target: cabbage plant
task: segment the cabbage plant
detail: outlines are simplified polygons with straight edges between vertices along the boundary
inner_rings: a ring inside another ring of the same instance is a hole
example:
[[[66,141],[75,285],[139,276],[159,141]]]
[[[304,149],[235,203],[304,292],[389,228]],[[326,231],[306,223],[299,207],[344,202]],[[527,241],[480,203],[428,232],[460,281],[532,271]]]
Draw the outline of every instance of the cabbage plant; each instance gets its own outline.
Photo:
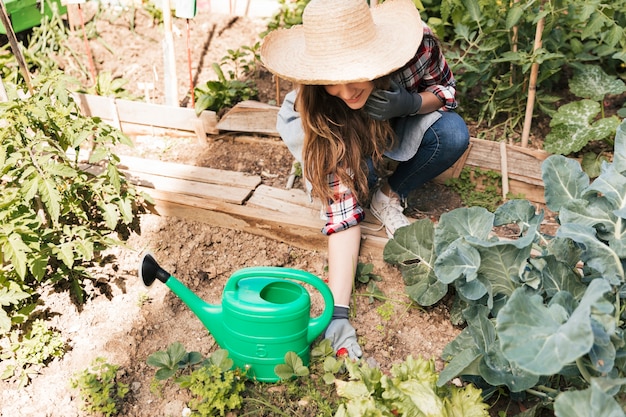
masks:
[[[437,225],[425,218],[397,231],[384,249],[385,260],[401,268],[407,292],[414,301],[423,306],[434,305],[453,289],[455,296],[455,313],[465,325],[464,330],[444,349],[443,356],[448,362],[437,383],[440,387],[457,376],[471,380],[486,388],[485,393],[503,386],[513,393],[536,394],[559,416],[573,416],[569,410],[593,410],[590,415],[625,416],[617,400],[623,398],[626,381],[625,315],[626,283],[626,121],[617,128],[613,161],[602,165],[601,174],[593,182],[583,171],[578,162],[560,155],[552,155],[541,164],[547,207],[558,214],[559,227],[554,237],[543,234],[540,228],[545,214],[526,200],[510,200],[493,212],[475,207],[457,209],[443,215]],[[505,239],[495,236],[494,227],[505,226],[519,230],[516,239]]]

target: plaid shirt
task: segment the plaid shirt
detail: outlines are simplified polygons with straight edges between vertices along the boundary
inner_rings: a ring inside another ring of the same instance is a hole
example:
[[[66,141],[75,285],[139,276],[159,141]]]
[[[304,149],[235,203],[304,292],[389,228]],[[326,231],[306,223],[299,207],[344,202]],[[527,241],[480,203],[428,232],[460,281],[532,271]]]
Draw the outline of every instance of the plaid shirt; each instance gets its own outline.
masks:
[[[455,109],[458,105],[455,96],[455,81],[452,73],[442,53],[435,40],[429,37],[423,40],[414,57],[403,67],[393,74],[393,78],[398,81],[408,90],[414,92],[420,92],[429,91],[436,95],[444,104],[440,110],[446,111]],[[364,210],[358,204],[355,196],[350,189],[344,186],[335,175],[329,175],[328,182],[332,190],[334,199],[329,201],[323,210],[323,217],[327,223],[321,231],[327,235],[345,230],[360,223],[364,218]],[[424,25],[424,34],[432,34],[431,29]],[[431,59],[432,53],[438,51],[438,59]]]

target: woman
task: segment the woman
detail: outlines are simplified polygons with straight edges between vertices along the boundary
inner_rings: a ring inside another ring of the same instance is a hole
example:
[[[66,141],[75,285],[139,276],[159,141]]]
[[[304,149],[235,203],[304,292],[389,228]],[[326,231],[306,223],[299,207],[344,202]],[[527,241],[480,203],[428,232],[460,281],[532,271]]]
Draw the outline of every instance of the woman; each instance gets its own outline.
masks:
[[[303,174],[312,195],[323,202],[326,224],[322,232],[328,236],[329,285],[335,298],[335,314],[325,333],[336,351],[345,348],[352,359],[362,355],[355,331],[348,319],[350,298],[359,254],[361,234],[359,223],[365,218],[363,209],[371,193],[370,211],[384,226],[390,239],[398,228],[411,224],[404,214],[401,202],[407,195],[447,169],[463,154],[469,143],[469,132],[461,117],[451,111],[457,107],[454,78],[430,29],[424,24],[411,0],[389,0],[371,9],[364,0],[312,0],[304,10],[302,25],[271,32],[264,40],[261,50],[262,62],[272,73],[298,84],[298,89],[287,95],[279,113],[277,127],[283,139],[303,168]]]

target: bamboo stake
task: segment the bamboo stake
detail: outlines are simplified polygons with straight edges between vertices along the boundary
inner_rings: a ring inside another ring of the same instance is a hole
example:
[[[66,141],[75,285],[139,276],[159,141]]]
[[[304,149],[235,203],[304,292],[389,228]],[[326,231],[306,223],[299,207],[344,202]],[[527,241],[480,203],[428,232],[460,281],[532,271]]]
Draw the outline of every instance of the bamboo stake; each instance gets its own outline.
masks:
[[[502,175],[502,195],[503,201],[506,201],[509,190],[508,164],[508,161],[506,144],[503,140],[500,144],[501,173]]]
[[[531,70],[526,110],[524,124],[522,133],[521,144],[522,147],[527,147],[529,138],[535,99],[536,95],[536,86],[539,69],[539,63],[535,61],[532,65]],[[533,51],[535,52],[542,47],[542,35],[545,19],[541,18],[537,24]]]
[[[19,47],[18,41],[14,31],[5,6],[4,1],[0,1],[0,19],[5,28],[7,37],[13,53],[17,61],[27,86],[28,90],[31,95],[33,94],[33,90],[30,77],[30,74],[23,55]]]
[[[165,104],[173,106],[179,106],[178,101],[176,63],[175,58],[173,37],[172,30],[171,4],[169,0],[163,0],[162,5],[164,33],[163,46],[165,92]]]

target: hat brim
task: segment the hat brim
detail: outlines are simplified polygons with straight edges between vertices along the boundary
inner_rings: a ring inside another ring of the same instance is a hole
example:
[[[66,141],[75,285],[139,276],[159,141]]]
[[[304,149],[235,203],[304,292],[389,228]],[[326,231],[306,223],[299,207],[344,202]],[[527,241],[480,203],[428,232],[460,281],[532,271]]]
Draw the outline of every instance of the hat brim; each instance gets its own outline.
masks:
[[[303,26],[299,25],[288,29],[279,29],[271,32],[266,36],[260,51],[262,62],[268,70],[281,78],[286,79],[298,84],[317,85],[330,85],[373,80],[391,73],[406,64],[415,54],[423,38],[423,24],[418,11],[411,1],[389,0],[370,9],[376,29],[376,36],[374,41],[338,54],[314,55],[307,54]]]

